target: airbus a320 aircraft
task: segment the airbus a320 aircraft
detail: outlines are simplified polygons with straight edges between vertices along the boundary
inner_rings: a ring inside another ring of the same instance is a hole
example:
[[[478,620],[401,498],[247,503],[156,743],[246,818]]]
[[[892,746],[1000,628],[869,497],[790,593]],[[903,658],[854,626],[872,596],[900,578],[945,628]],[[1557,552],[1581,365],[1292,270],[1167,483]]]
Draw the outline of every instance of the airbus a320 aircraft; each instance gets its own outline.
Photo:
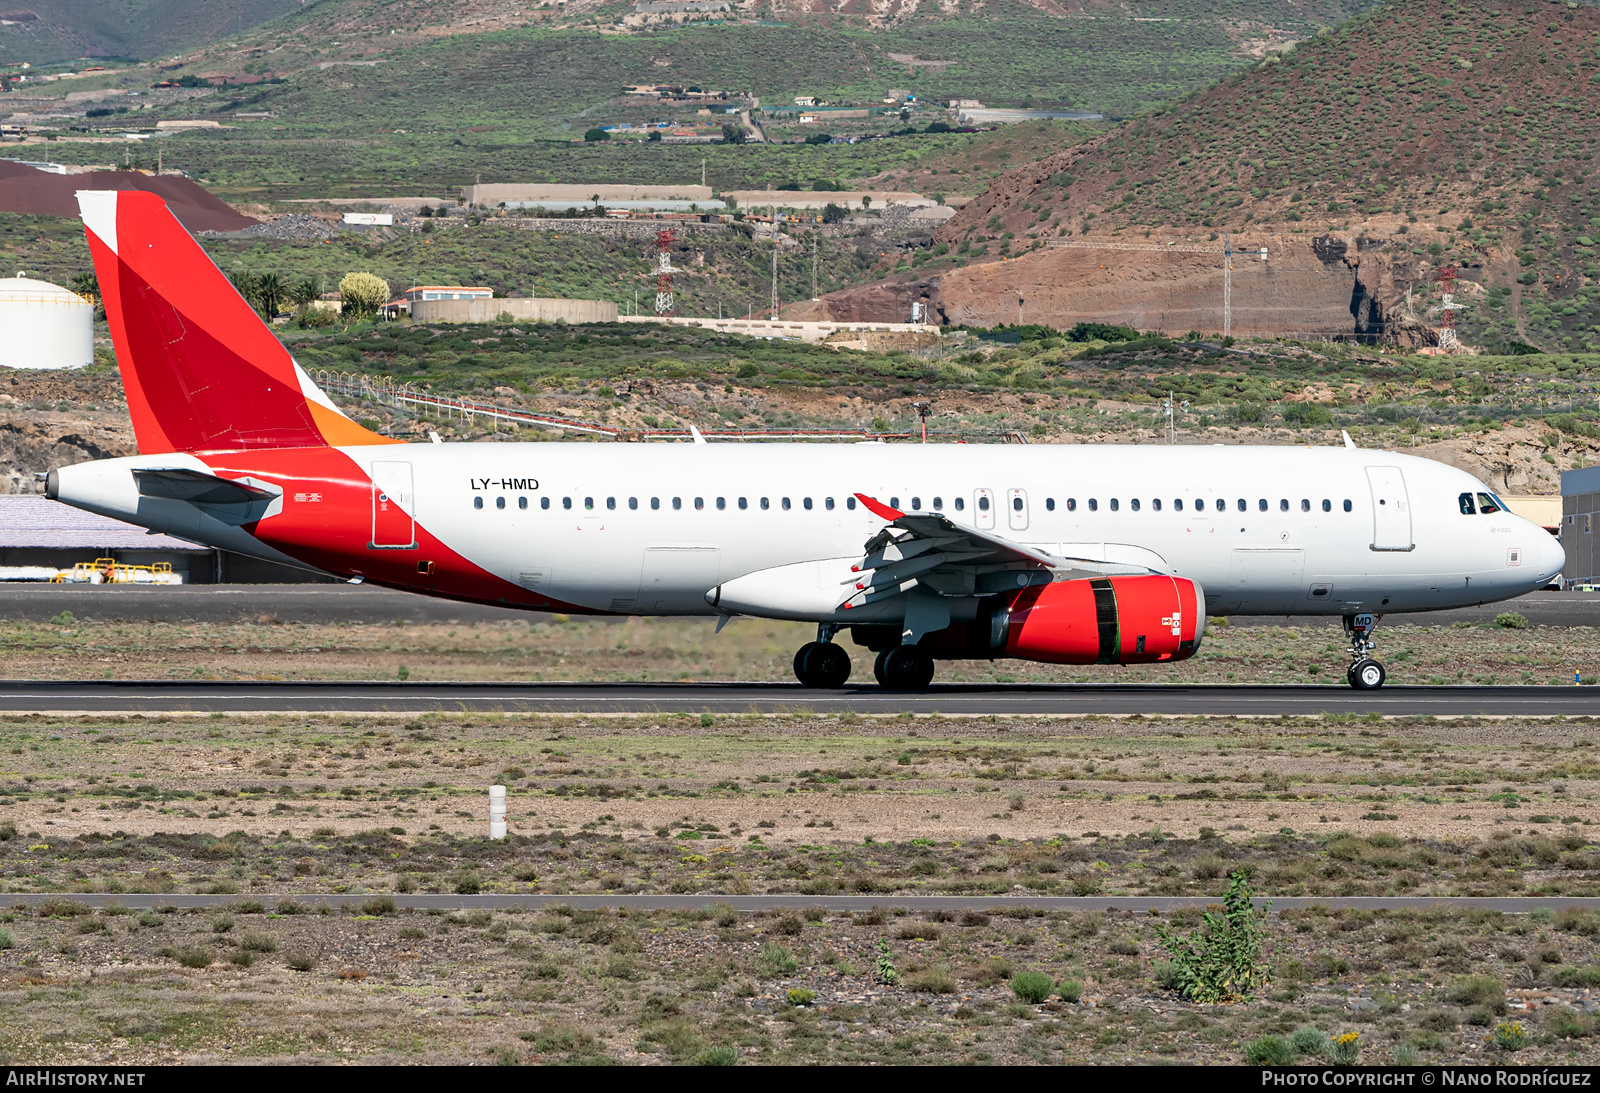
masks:
[[[1434,461],[1356,448],[911,445],[404,443],[367,431],[336,408],[154,194],[87,191],[78,196],[141,454],[50,470],[46,495],[77,507],[207,545],[423,594],[531,609],[603,614],[755,616],[817,623],[818,635],[795,654],[795,674],[806,686],[840,687],[852,663],[834,639],[843,631],[874,652],[881,685],[911,691],[929,685],[937,659],[1010,657],[1063,664],[1165,662],[1191,657],[1201,642],[1207,613],[1342,616],[1351,638],[1350,684],[1379,688],[1386,672],[1371,656],[1374,616],[1482,604],[1540,588],[1563,567],[1563,549],[1541,528],[1510,513],[1485,483]]]

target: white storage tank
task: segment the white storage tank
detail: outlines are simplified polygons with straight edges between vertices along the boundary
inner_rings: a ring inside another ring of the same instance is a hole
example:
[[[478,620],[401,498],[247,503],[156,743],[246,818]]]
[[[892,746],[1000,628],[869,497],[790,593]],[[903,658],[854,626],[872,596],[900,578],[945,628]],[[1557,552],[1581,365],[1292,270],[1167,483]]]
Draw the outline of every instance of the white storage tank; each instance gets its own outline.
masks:
[[[19,276],[12,278],[0,278],[0,365],[16,368],[55,369],[85,367],[93,362],[93,323],[95,307],[89,300],[55,284]]]

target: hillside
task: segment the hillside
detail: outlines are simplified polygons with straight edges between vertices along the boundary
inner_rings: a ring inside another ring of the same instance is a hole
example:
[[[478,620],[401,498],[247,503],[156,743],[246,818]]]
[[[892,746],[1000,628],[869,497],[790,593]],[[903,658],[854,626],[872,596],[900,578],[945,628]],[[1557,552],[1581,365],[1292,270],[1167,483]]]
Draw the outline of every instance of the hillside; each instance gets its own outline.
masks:
[[[1402,340],[1419,340],[1414,325],[1437,323],[1435,271],[1446,263],[1464,267],[1462,328],[1467,341],[1573,349],[1592,344],[1600,305],[1591,232],[1600,213],[1589,178],[1600,119],[1600,10],[1543,3],[1492,4],[1484,0],[1399,0],[1089,142],[1011,171],[940,231],[941,241],[957,252],[986,247],[983,261],[958,271],[929,268],[909,291],[928,296],[968,321],[1015,321],[1017,296],[1037,301],[1027,320],[1068,325],[1082,318],[1114,319],[1174,329],[1219,329],[1221,257],[1084,249],[1083,242],[1219,244],[1226,229],[1239,249],[1268,248],[1267,262],[1235,261],[1239,276],[1261,284],[1256,295],[1235,285],[1235,331],[1259,333],[1355,327],[1351,314],[1401,330]],[[843,312],[867,297],[834,301]],[[1050,239],[1079,244],[1044,250]]]
[[[21,0],[0,10],[0,63],[27,61],[35,65],[85,58],[148,58],[212,43],[226,35],[236,34],[302,6],[303,0],[75,0]]]

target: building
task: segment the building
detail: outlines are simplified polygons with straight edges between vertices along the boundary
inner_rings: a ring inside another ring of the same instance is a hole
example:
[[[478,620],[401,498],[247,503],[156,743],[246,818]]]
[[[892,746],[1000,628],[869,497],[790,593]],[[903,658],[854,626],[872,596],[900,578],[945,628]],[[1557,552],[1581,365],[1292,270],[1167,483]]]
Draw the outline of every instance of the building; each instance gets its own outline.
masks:
[[[972,109],[984,109],[983,105],[981,101],[974,99],[957,98],[948,100],[947,104],[948,108],[953,110]]]
[[[40,571],[69,570],[76,565],[110,557],[120,564],[144,566],[168,565],[183,583],[298,583],[336,580],[316,572],[268,562],[150,532],[146,529],[68,506],[38,495],[0,495],[0,579],[41,579]]]
[[[422,301],[493,299],[494,293],[493,288],[477,286],[417,286],[407,289],[386,304],[384,310],[390,319],[400,315],[413,313],[415,304]]]
[[[819,105],[815,96],[797,96],[794,100],[794,105],[801,107],[814,107]]]
[[[1562,574],[1568,584],[1593,582],[1600,573],[1600,562],[1596,550],[1596,526],[1600,521],[1600,465],[1561,473],[1562,517],[1561,538],[1568,558]]]

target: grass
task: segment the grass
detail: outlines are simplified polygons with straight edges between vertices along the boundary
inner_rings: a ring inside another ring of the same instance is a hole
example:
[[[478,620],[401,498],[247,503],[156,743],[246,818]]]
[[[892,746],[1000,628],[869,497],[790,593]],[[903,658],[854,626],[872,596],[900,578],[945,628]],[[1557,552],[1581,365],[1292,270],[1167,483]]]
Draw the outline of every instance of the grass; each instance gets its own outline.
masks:
[[[1481,1059],[1485,1050],[1514,1054],[1525,1065],[1591,1065],[1599,1052],[1578,988],[1536,986],[1545,1004],[1506,1021],[1462,1024],[1450,996],[1451,969],[1465,962],[1506,974],[1527,967],[1520,955],[1535,945],[1559,944],[1576,960],[1596,957],[1596,938],[1565,933],[1533,916],[1434,909],[1383,912],[1298,911],[1269,917],[1269,940],[1288,976],[1275,995],[1223,1007],[1174,1002],[1143,966],[1127,967],[1106,948],[1109,939],[1153,923],[1181,926],[1172,914],[993,912],[981,925],[950,924],[945,939],[926,948],[894,942],[895,960],[947,968],[957,996],[931,1006],[914,970],[895,986],[872,974],[881,927],[833,912],[815,919],[781,991],[761,988],[764,915],[741,915],[732,929],[701,909],[644,912],[511,910],[476,919],[442,912],[373,918],[352,907],[319,917],[237,913],[250,931],[270,934],[285,954],[185,969],[160,955],[148,932],[72,933],[70,922],[15,913],[18,947],[0,961],[0,1050],[41,1066],[91,1053],[118,1061],[175,1062],[224,1053],[247,1062],[358,1060],[376,1062],[694,1062],[700,1065],[894,1063],[1245,1062],[1267,1064],[1365,1061],[1454,1065]],[[177,950],[205,946],[211,934],[206,913],[177,911],[161,944]],[[986,977],[987,962],[1024,950],[1033,969],[1007,983]],[[1060,984],[1059,995],[1017,1005],[1014,986],[1029,975]],[[616,936],[636,937],[627,981],[609,975]],[[308,970],[294,969],[295,953],[324,952]],[[887,900],[881,917],[902,923],[911,917]],[[112,961],[127,970],[116,977],[87,971]],[[541,977],[544,963],[571,970],[562,980]],[[1357,954],[1352,967],[1324,959],[1340,951]],[[421,929],[425,944],[404,936]]]

